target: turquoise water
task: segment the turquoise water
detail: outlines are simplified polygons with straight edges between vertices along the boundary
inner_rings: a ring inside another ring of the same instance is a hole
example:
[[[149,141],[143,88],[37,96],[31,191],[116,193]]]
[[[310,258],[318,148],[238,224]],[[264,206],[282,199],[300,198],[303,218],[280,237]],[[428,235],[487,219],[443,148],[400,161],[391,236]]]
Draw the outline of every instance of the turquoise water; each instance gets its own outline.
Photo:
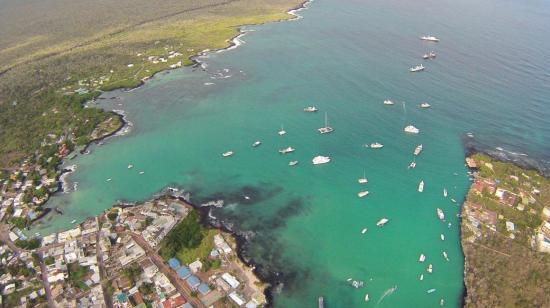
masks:
[[[167,186],[176,186],[191,192],[194,204],[223,199],[225,206],[210,213],[247,238],[245,257],[255,260],[263,274],[278,278],[282,285],[274,294],[275,307],[313,307],[321,294],[329,307],[363,306],[365,293],[371,296],[368,305],[384,307],[437,307],[442,297],[448,306],[459,306],[463,290],[463,258],[459,242],[458,206],[449,199],[461,201],[469,183],[464,163],[464,143],[508,155],[512,159],[531,159],[544,167],[549,165],[550,141],[550,81],[550,41],[546,35],[550,25],[550,6],[542,1],[401,1],[318,0],[300,14],[306,17],[297,21],[250,27],[254,31],[243,37],[245,44],[237,49],[211,54],[204,59],[206,70],[187,68],[159,74],[144,86],[130,92],[117,91],[105,94],[98,104],[104,108],[125,110],[134,127],[127,136],[108,139],[104,145],[91,147],[92,153],[67,162],[78,166],[68,181],[79,184],[76,191],[55,196],[48,205],[63,208],[65,215],[50,215],[36,231],[44,233],[69,227],[71,220],[94,216],[117,201],[137,201],[146,199]],[[422,63],[421,54],[432,49],[438,52],[437,60],[424,62],[428,71],[412,75],[407,68]],[[370,196],[360,200],[356,193],[364,189],[356,181],[366,171]],[[315,129],[323,125],[325,110],[334,133],[320,136]],[[408,170],[414,148],[421,143],[425,146],[414,169]],[[317,155],[330,155],[332,163],[314,167],[310,160]],[[417,37],[430,33],[442,38],[439,44],[422,42]],[[411,123],[421,129],[420,135],[406,135],[402,129]],[[346,281],[349,277],[366,282],[364,288],[354,289]],[[366,149],[363,144],[379,141],[385,145],[381,150]],[[315,105],[322,111],[312,115],[301,111],[306,105]],[[287,145],[296,148],[296,152],[285,156],[276,152]],[[438,221],[435,208],[443,208],[448,222]],[[391,221],[381,229],[374,225],[384,216]],[[221,152],[235,150],[235,156],[222,159]],[[420,252],[428,256],[425,264],[417,263]],[[423,194],[416,191],[421,179],[426,183]],[[417,108],[422,101],[430,102],[432,109]],[[388,97],[397,104],[384,107],[382,101]],[[384,292],[395,285],[398,289],[382,299]],[[287,132],[284,137],[276,134],[282,124]],[[264,143],[256,149],[250,146],[256,139]],[[434,265],[433,275],[426,272],[428,262]],[[289,160],[300,160],[296,167],[288,167]],[[446,250],[451,261],[446,262],[440,254]],[[449,198],[442,197],[444,186],[449,190]],[[214,79],[218,73],[232,77]],[[464,136],[473,131],[474,139]]]

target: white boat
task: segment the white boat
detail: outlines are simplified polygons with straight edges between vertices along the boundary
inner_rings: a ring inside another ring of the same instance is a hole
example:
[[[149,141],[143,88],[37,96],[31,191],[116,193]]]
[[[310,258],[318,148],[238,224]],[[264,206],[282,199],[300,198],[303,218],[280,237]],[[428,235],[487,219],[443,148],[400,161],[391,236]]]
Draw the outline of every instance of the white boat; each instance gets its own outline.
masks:
[[[419,278],[419,280],[423,281],[422,280],[424,279],[424,275],[422,273]]]
[[[366,174],[364,170],[364,174],[363,177],[358,179],[358,183],[360,184],[364,184],[368,183],[368,179],[366,178]]]
[[[362,229],[361,233],[364,234],[369,230],[367,228],[363,228],[365,229]]]
[[[445,303],[444,299],[440,299],[440,306],[443,306]]]
[[[458,202],[454,199],[452,198],[451,198],[451,201],[454,203]]]
[[[133,168],[134,167],[133,164],[130,164],[126,167],[129,169]]]
[[[370,148],[375,149],[379,149],[383,147],[384,145],[380,143],[376,142],[375,143],[371,143],[370,146]]]
[[[419,258],[419,262],[421,262],[421,263],[425,261],[426,258],[424,254],[421,254]]]
[[[420,104],[420,107],[423,108],[430,108],[431,106],[429,103],[425,102],[424,102]]]
[[[284,154],[291,153],[295,151],[295,149],[289,146],[289,147],[282,149],[279,150],[279,153]]]
[[[285,132],[283,125],[281,125],[281,128],[278,132],[279,135],[282,136],[286,134],[286,130]]]
[[[369,296],[368,292],[365,296],[364,300],[366,301],[364,302],[368,302],[369,300]]]
[[[325,115],[325,126],[318,129],[319,133],[324,134],[330,133],[334,131],[334,129],[328,125],[328,116],[326,112]]]
[[[235,153],[232,151],[229,151],[222,153],[223,158],[224,157],[228,157],[233,155]]]
[[[404,128],[404,132],[413,134],[417,134],[421,131],[419,129],[412,125],[409,125]]]
[[[444,234],[440,234],[440,238],[443,242],[445,239],[445,238]]]
[[[298,161],[291,161],[287,164],[290,166],[294,166],[298,164]]]
[[[429,264],[427,270],[427,272],[431,274],[433,272],[433,268],[432,264]]]
[[[471,138],[474,138],[474,134],[470,132],[469,131],[466,135]]]
[[[445,250],[444,252],[443,250],[442,254],[445,260],[448,261],[449,261],[448,255]]]
[[[439,208],[436,209],[437,213],[437,214],[440,220],[444,220],[445,217],[443,211]]]
[[[71,223],[72,224],[76,223],[76,220],[72,220]]]
[[[415,148],[413,155],[414,154],[416,156],[420,154],[423,149],[423,145],[421,144],[419,145]]]
[[[410,72],[420,72],[425,70],[425,67],[421,64],[410,68]]]
[[[314,106],[309,106],[304,108],[304,112],[316,112],[319,110]]]
[[[387,218],[383,218],[379,220],[376,225],[379,227],[381,227],[385,225],[389,220]]]
[[[317,156],[312,159],[312,163],[315,165],[324,164],[329,163],[331,161],[330,157],[324,156]]]
[[[423,59],[428,60],[428,59],[432,59],[436,58],[437,54],[433,51],[428,52],[430,53],[426,53],[423,55]]]
[[[447,197],[448,195],[447,189],[445,188],[444,187],[443,192],[444,197]]]
[[[108,182],[109,182],[113,179],[109,178],[105,180],[107,181]]]
[[[255,141],[252,145],[252,147],[259,147],[257,146],[261,145],[261,141]]]
[[[385,100],[384,100],[383,104],[386,105],[394,105],[394,102],[390,101],[392,100],[387,99]]]
[[[428,295],[429,294],[434,292],[437,290],[435,288],[427,290]]]
[[[369,191],[361,191],[357,194],[358,196],[358,197],[362,198],[368,195],[369,193]]]
[[[424,186],[424,181],[422,180],[419,184],[418,188],[418,192],[423,192]]]
[[[420,39],[426,41],[435,42],[439,42],[440,40],[434,36],[426,35],[425,36],[421,36]]]
[[[415,168],[416,166],[416,162],[414,161],[410,163],[408,167],[408,169]]]
[[[144,171],[140,171],[139,174],[142,175],[145,173]]]

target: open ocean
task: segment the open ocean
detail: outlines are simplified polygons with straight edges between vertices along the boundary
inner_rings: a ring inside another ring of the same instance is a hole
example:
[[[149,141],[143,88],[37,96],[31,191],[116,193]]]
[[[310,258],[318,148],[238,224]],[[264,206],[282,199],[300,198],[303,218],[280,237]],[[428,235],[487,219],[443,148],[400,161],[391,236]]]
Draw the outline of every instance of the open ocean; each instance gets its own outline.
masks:
[[[317,0],[299,14],[305,18],[293,21],[248,27],[241,47],[222,52],[213,52],[200,59],[206,69],[190,67],[162,73],[136,90],[108,92],[95,104],[105,108],[124,110],[134,126],[126,136],[110,138],[102,146],[92,145],[90,154],[65,162],[78,168],[67,178],[71,192],[56,195],[47,206],[63,208],[65,215],[50,214],[33,232],[45,233],[68,228],[73,218],[79,222],[112,206],[117,201],[144,201],[167,186],[179,187],[191,193],[191,201],[196,204],[223,199],[225,206],[210,213],[247,239],[244,255],[258,265],[262,273],[283,283],[273,291],[275,307],[316,307],[318,296],[324,296],[327,308],[365,306],[364,295],[370,294],[369,307],[437,307],[444,298],[446,306],[459,307],[463,294],[463,257],[460,246],[458,213],[469,183],[463,155],[467,148],[479,149],[549,170],[550,159],[550,2],[537,0],[436,0]],[[323,126],[325,111],[335,132],[321,136],[316,129]],[[332,157],[330,165],[312,166],[311,159],[318,154]],[[415,169],[407,170],[417,144],[424,144]],[[431,33],[442,40],[438,43],[422,42],[418,36]],[[421,129],[418,135],[406,135],[402,129],[410,123]],[[354,289],[346,279],[364,280],[364,288]],[[383,142],[382,150],[366,149],[364,143]],[[432,49],[437,53],[437,59],[425,61],[421,56]],[[410,73],[409,68],[423,62],[426,72]],[[303,107],[315,104],[321,111],[305,114]],[[291,145],[297,151],[283,156],[278,150]],[[435,212],[438,207],[445,211],[446,221],[441,223]],[[365,171],[369,184],[361,185],[356,181]],[[385,216],[390,222],[379,229],[375,223]],[[423,194],[416,191],[420,180],[426,182]],[[371,194],[359,199],[357,193],[367,188]],[[418,107],[424,100],[433,106],[427,110]],[[231,149],[235,155],[224,159],[221,154]],[[287,132],[283,137],[276,134],[282,124]],[[396,102],[392,107],[382,105],[386,98]],[[421,252],[428,258],[424,264],[417,261]],[[250,145],[258,139],[263,144],[255,149]],[[433,264],[433,274],[426,273],[427,264]],[[288,167],[290,160],[299,160],[298,166]],[[449,198],[443,197],[443,188],[448,188]],[[442,256],[442,251],[448,252],[449,263]]]

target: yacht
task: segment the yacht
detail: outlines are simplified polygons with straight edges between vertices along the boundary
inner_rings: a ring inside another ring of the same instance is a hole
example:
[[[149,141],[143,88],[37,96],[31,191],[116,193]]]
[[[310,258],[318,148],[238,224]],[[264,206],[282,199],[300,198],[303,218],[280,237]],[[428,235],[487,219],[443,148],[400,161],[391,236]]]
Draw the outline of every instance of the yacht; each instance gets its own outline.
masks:
[[[375,143],[371,143],[370,146],[370,148],[375,149],[379,149],[383,147],[384,145],[380,143],[376,142]]]
[[[312,163],[315,165],[324,164],[329,163],[331,161],[330,157],[324,156],[317,156],[312,159]]]
[[[439,208],[436,209],[438,217],[440,220],[444,220],[445,216],[444,218],[444,214],[443,211]]]
[[[232,151],[229,151],[225,152],[221,155],[224,157],[228,157],[233,155],[235,153]]]
[[[422,179],[421,182],[419,184],[418,188],[418,192],[423,192],[424,186],[424,182]]]
[[[387,218],[383,218],[379,220],[376,225],[379,227],[381,227],[385,225],[389,220]]]
[[[439,42],[440,40],[434,36],[424,35],[426,36],[421,36],[420,39],[426,41],[435,42]]]
[[[283,125],[281,125],[281,128],[278,132],[279,135],[282,136],[286,134],[286,130],[285,132]]]
[[[364,174],[363,177],[358,179],[358,183],[360,184],[364,184],[368,183],[368,179],[366,178],[366,174],[364,170]]]
[[[309,106],[304,108],[304,112],[316,112],[319,110],[314,106]]]
[[[431,106],[429,103],[425,102],[424,102],[420,104],[420,107],[423,108],[430,108]]]
[[[447,197],[448,195],[447,189],[445,188],[444,187],[443,193],[444,197]]]
[[[289,146],[289,147],[282,149],[279,150],[279,153],[284,154],[290,153],[295,151],[295,149]]]
[[[252,147],[259,147],[257,146],[261,145],[261,141],[255,141],[252,145]]]
[[[427,270],[427,272],[431,274],[433,272],[433,268],[432,264],[429,264]]]
[[[417,146],[414,151],[414,155],[419,155],[420,153],[423,149],[423,145],[421,144]]]
[[[419,262],[421,262],[421,263],[425,261],[426,258],[424,254],[421,254],[419,258]]]
[[[126,167],[129,169],[133,168],[134,167],[133,164],[130,164]]]
[[[413,163],[412,161],[408,167],[408,169],[411,169],[416,167],[416,163],[414,160]]]
[[[445,238],[444,234],[440,234],[440,238],[443,242],[445,239]]]
[[[428,52],[430,53],[426,53],[423,55],[423,59],[427,60],[430,59],[434,59],[436,57],[436,53],[433,51]]]
[[[369,229],[365,228],[360,232],[363,234],[365,234],[368,230]]]
[[[445,260],[448,261],[449,261],[448,255],[447,255],[446,251],[443,251],[442,254]]]
[[[383,104],[386,105],[394,105],[394,102],[390,101],[392,100],[387,99],[385,100],[384,100]]]
[[[410,72],[420,72],[425,70],[425,67],[421,64],[410,68]]]
[[[412,125],[409,125],[404,128],[404,132],[413,134],[417,134],[421,131],[419,129]]]
[[[325,114],[325,126],[318,129],[319,133],[324,134],[330,133],[334,131],[334,129],[332,127],[328,126],[328,116],[326,112]]]
[[[298,164],[298,161],[291,161],[287,164],[290,166],[294,166]]]
[[[358,197],[362,198],[368,195],[369,193],[369,191],[361,191],[358,193]]]

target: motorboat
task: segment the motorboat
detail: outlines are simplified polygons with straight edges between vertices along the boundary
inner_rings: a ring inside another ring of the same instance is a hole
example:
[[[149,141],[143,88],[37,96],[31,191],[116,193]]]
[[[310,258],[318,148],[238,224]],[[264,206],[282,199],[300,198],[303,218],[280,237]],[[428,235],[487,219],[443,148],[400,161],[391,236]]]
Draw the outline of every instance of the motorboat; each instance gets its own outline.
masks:
[[[410,72],[420,72],[425,70],[425,67],[421,64],[410,68]]]
[[[357,194],[358,196],[358,197],[362,198],[368,195],[369,193],[369,191],[361,191]]]
[[[295,151],[295,149],[289,146],[289,147],[282,149],[279,150],[279,153],[284,154],[291,153]]]
[[[142,175],[145,173],[144,171],[140,171],[139,174]]]
[[[421,131],[419,129],[412,125],[409,125],[404,128],[404,132],[413,134],[417,134]]]
[[[434,42],[438,42],[441,40],[437,38],[438,37],[427,35],[423,35],[425,36],[421,36],[420,39],[426,41]]]
[[[392,100],[387,99],[385,100],[384,100],[383,104],[386,105],[394,105],[394,102],[390,101]]]
[[[426,102],[422,102],[420,105],[421,108],[430,108],[431,106],[430,104]]]
[[[431,274],[433,272],[433,268],[432,264],[429,264],[427,270],[427,272]]]
[[[375,149],[379,149],[383,147],[384,145],[380,143],[376,142],[375,143],[371,143],[370,146],[370,148]]]
[[[224,157],[228,157],[233,155],[235,153],[232,151],[229,151],[222,153],[223,158]]]
[[[328,116],[326,112],[325,114],[325,126],[318,129],[319,133],[323,134],[327,134],[333,132],[334,130],[333,128],[328,125]]]
[[[294,166],[298,164],[298,161],[291,161],[287,164],[290,166]]]
[[[419,145],[415,148],[413,155],[414,154],[416,156],[420,154],[423,149],[423,145],[421,144]]]
[[[127,167],[128,169],[132,169],[134,167],[133,164],[129,164]]]
[[[419,184],[418,188],[418,192],[423,192],[424,186],[424,181],[422,180]]]
[[[385,224],[389,222],[390,221],[386,218],[383,218],[379,220],[376,225],[379,227],[381,227],[385,225]]]
[[[445,238],[444,234],[440,234],[440,238],[443,242],[445,239]]]
[[[419,258],[419,262],[421,262],[421,263],[425,261],[426,258],[424,254],[421,254]]]
[[[319,110],[314,106],[309,106],[304,108],[304,112],[316,112]]]
[[[436,209],[437,213],[437,214],[440,220],[444,220],[445,217],[443,211],[439,208]]]
[[[281,128],[278,132],[279,135],[282,136],[286,134],[286,130],[285,132],[283,125],[281,125]]]
[[[363,228],[365,229],[362,229],[361,233],[364,234],[369,230],[367,228]]]
[[[437,290],[434,288],[427,290],[428,295],[429,294],[434,292]]]
[[[255,141],[252,145],[252,147],[259,147],[257,146],[261,145],[261,141]]]
[[[329,163],[331,161],[330,157],[324,156],[317,156],[312,159],[312,163],[315,165],[324,164]]]

